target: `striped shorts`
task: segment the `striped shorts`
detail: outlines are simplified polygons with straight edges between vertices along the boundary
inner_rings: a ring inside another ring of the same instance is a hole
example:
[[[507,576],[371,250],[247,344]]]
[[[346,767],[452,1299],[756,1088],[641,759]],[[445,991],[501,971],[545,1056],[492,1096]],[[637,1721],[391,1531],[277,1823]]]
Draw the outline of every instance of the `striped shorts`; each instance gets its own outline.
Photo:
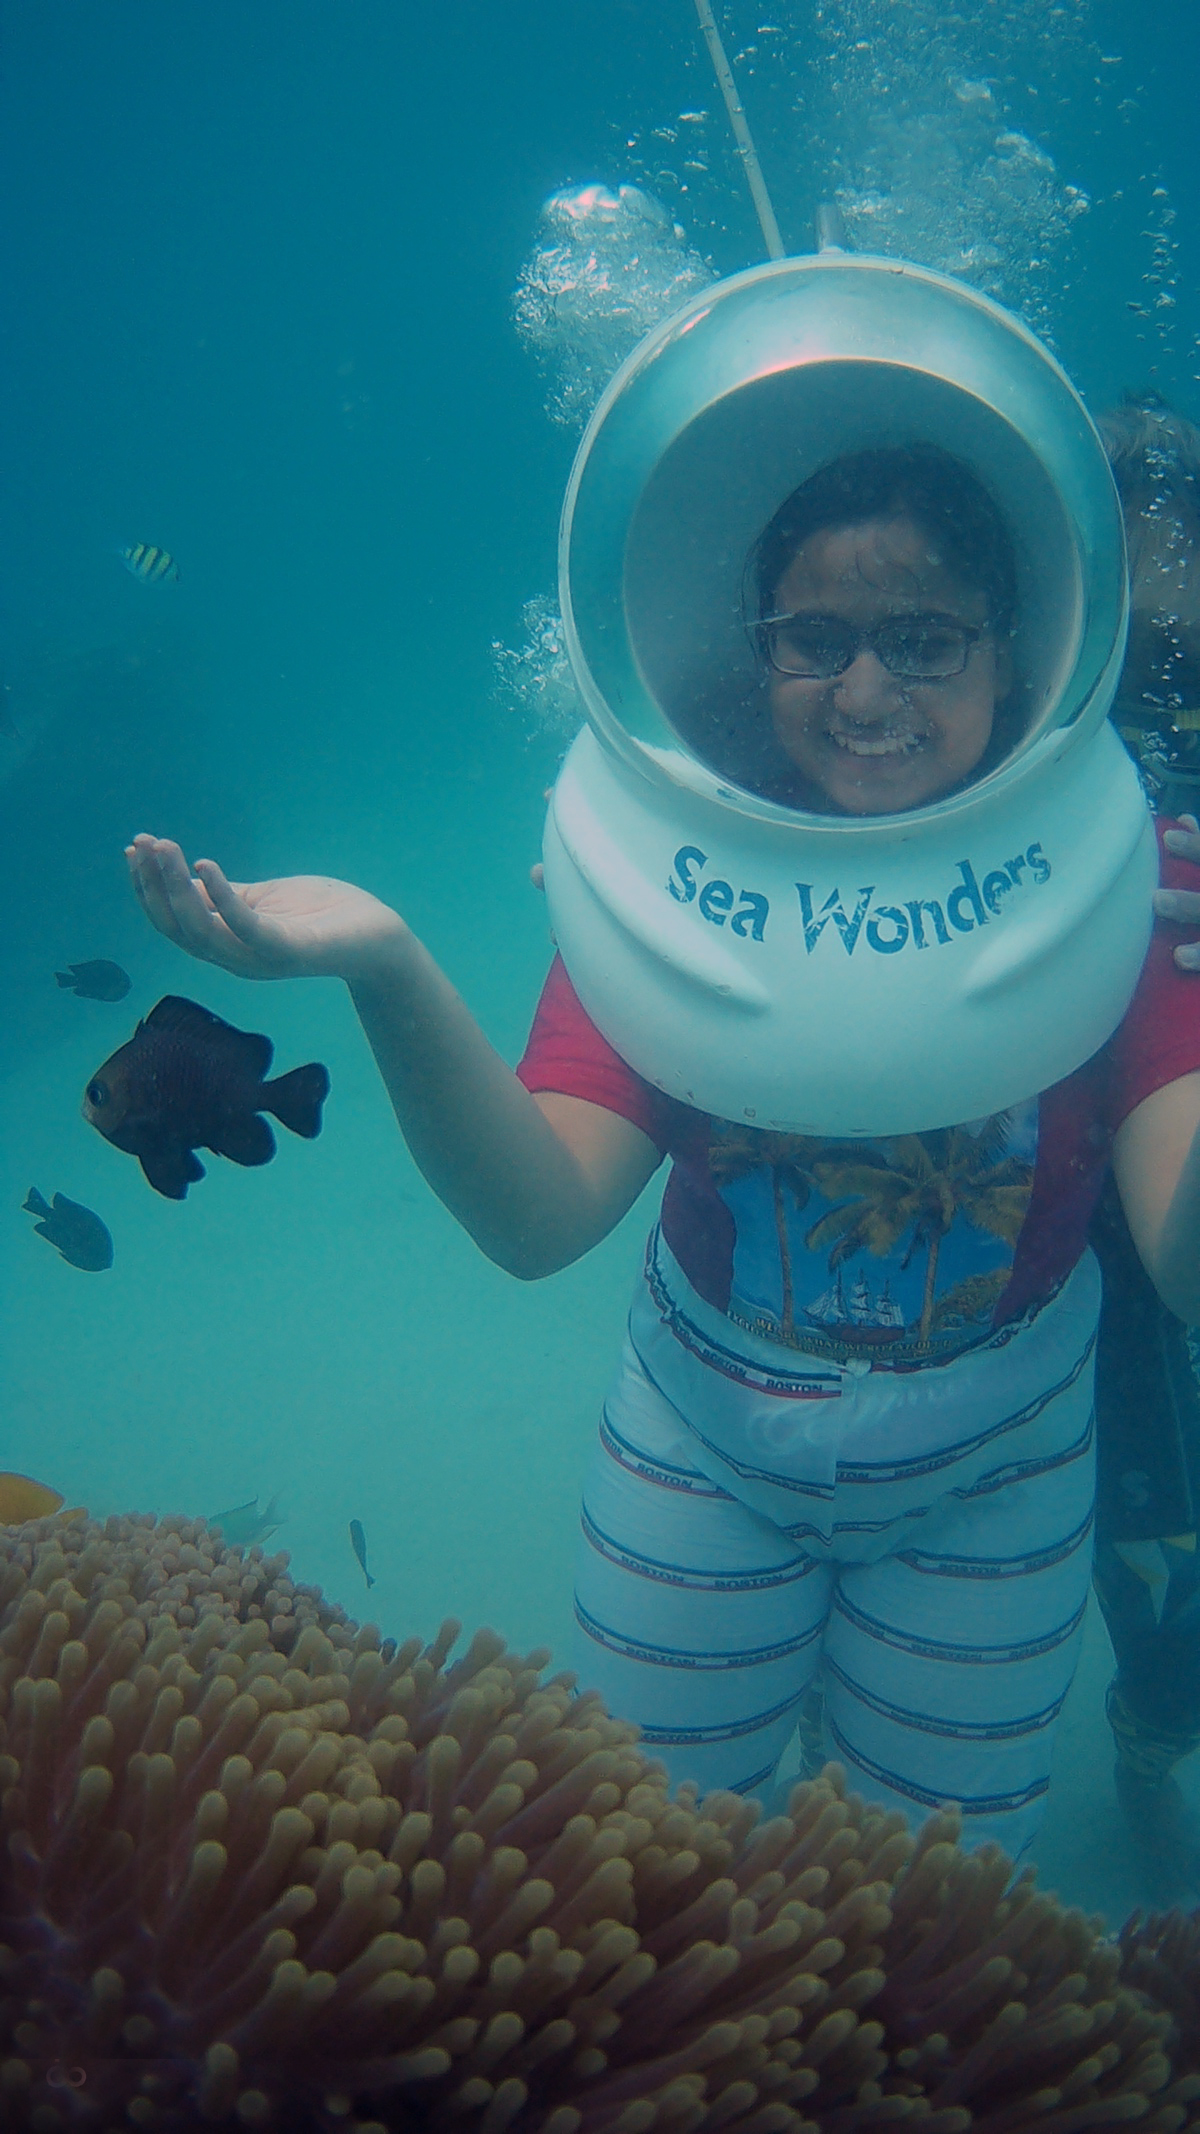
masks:
[[[1033,1836],[1047,1791],[1054,1731],[1076,1664],[1089,1585],[1094,1487],[1092,1361],[1101,1283],[1090,1252],[1038,1315],[946,1364],[903,1373],[833,1365],[744,1332],[696,1295],[656,1231],[586,1486],[576,1611],[584,1646],[580,1669],[618,1714],[634,1719],[674,1779],[751,1793],[768,1787],[817,1672],[823,1688],[827,1752],[845,1764],[858,1791],[916,1817],[948,1799],[962,1803],[969,1843],[995,1837],[1015,1857]]]

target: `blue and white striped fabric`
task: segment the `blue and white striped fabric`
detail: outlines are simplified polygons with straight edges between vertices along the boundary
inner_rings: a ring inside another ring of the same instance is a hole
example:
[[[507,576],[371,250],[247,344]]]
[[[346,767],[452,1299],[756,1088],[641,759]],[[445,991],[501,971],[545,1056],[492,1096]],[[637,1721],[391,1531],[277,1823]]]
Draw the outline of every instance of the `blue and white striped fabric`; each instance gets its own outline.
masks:
[[[577,1616],[585,1641],[583,1672],[677,1778],[750,1793],[768,1787],[815,1671],[822,1670],[829,1747],[862,1792],[917,1817],[947,1798],[962,1802],[971,1843],[994,1836],[1015,1856],[1033,1835],[1047,1789],[1054,1730],[1076,1663],[1090,1576],[1093,1485],[1092,1355],[1100,1275],[1090,1253],[1037,1316],[944,1365],[903,1372],[835,1367],[741,1330],[696,1295],[656,1232],[585,1492]]]

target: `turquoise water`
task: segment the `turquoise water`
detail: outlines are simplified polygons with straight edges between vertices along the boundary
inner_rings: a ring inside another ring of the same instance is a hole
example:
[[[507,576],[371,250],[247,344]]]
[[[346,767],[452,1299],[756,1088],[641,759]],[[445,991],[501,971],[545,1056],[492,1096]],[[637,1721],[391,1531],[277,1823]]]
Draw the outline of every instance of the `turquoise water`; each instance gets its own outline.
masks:
[[[496,691],[491,643],[520,644],[524,603],[552,587],[557,509],[575,438],[544,414],[547,384],[515,337],[510,300],[546,194],[592,178],[656,188],[703,257],[723,273],[759,252],[685,2],[398,8],[390,3],[98,8],[9,8],[1,64],[4,506],[0,516],[0,650],[16,736],[0,735],[0,896],[4,908],[0,1280],[4,1302],[4,1466],[37,1475],[93,1509],[206,1512],[278,1493],[295,1571],[393,1632],[430,1631],[447,1612],[565,1652],[578,1480],[617,1343],[654,1192],[585,1265],[525,1288],[487,1264],[432,1197],[407,1156],[346,996],[331,982],[252,987],[186,960],[147,928],[129,895],[120,848],[136,829],[171,835],[243,880],[305,870],[352,878],[405,912],[509,1060],[517,1056],[549,955],[544,908],[527,880],[562,739]],[[722,18],[790,243],[807,247],[815,205],[839,188],[855,217],[934,249],[963,242],[929,129],[896,127],[897,89],[917,119],[941,112],[949,73],[964,127],[954,199],[970,203],[981,82],[1004,123],[1054,161],[1012,207],[1008,249],[979,266],[1046,328],[1093,406],[1153,377],[1187,413],[1200,414],[1195,236],[1200,173],[1187,83],[1197,32],[1186,0],[1133,27],[1126,10],[964,9],[933,62],[881,5],[755,14],[740,3]],[[161,993],[179,990],[275,1041],[280,1069],[319,1057],[333,1075],[325,1134],[251,1173],[213,1159],[183,1205],[163,1201],[78,1115],[86,1079]],[[1110,1793],[1104,1632],[1095,1622],[1070,1711],[1040,1857],[1063,1894],[1121,1915],[1144,1893]],[[112,1273],[79,1274],[34,1237],[19,1206],[32,1183],[95,1207],[117,1241]],[[56,965],[113,956],[135,981],[126,1003],[82,1002],[54,987]],[[117,558],[135,540],[165,544],[179,561],[179,586],[141,587]],[[682,175],[679,112],[704,106],[702,169]],[[346,1529],[361,1519],[377,1584],[368,1598]]]

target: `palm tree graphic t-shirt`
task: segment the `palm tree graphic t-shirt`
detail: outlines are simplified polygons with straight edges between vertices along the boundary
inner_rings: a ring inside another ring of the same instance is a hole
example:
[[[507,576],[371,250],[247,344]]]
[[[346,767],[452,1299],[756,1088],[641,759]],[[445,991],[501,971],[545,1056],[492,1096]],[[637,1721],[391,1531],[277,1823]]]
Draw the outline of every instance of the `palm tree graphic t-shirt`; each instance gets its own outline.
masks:
[[[1106,1046],[1068,1078],[999,1115],[918,1134],[871,1140],[821,1139],[717,1121],[653,1087],[624,1062],[591,1022],[558,958],[550,971],[518,1075],[528,1089],[574,1095],[630,1119],[673,1162],[662,1205],[660,1236],[695,1292],[737,1324],[771,1341],[860,1368],[911,1370],[941,1363],[1036,1314],[1063,1284],[1087,1247],[1089,1223],[1108,1168],[1113,1134],[1124,1118],[1153,1091],[1200,1067],[1200,981],[1179,971],[1172,959],[1178,928],[1158,927],[1126,1019]],[[1200,887],[1200,871],[1163,853],[1167,886]],[[654,1251],[647,1263],[652,1289],[659,1277]]]
[[[1035,1099],[1002,1115],[945,1130],[876,1141],[825,1141],[712,1125],[708,1163],[718,1191],[735,1221],[729,1316],[773,1338],[821,1353],[918,1348],[927,1356],[945,1356],[991,1332],[996,1304],[1011,1280],[1014,1249],[1023,1227],[1033,1186],[1038,1138],[1038,1105]]]

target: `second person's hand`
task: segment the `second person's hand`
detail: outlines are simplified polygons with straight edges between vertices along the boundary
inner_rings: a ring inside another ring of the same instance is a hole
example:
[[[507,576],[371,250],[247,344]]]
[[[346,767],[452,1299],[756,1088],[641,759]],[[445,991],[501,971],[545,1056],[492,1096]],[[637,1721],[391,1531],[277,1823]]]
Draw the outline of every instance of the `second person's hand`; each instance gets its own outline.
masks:
[[[268,979],[303,976],[333,976],[352,982],[412,938],[400,917],[375,897],[351,884],[323,876],[300,876],[247,884],[230,882],[214,860],[198,860],[192,873],[178,844],[142,832],[125,851],[135,892],[155,928],[192,955],[247,978]]]
[[[1154,903],[1156,915],[1173,923],[1193,926],[1200,925],[1200,892],[1176,889],[1160,889],[1155,893]],[[1195,817],[1186,814],[1179,819],[1182,827],[1166,830],[1164,841],[1167,851],[1174,856],[1193,863],[1200,863],[1200,828]],[[1200,971],[1200,942],[1183,943],[1174,950],[1174,961],[1181,968],[1192,971]]]

